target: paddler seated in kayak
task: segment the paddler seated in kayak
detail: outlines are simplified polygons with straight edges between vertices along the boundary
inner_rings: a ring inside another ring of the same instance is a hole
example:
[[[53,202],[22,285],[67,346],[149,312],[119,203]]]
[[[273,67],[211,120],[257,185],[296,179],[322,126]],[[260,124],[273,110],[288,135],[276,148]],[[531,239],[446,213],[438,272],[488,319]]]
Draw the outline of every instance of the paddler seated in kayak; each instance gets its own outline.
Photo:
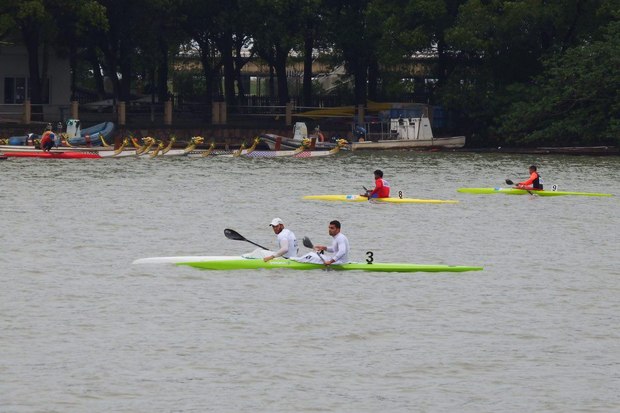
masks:
[[[334,220],[329,223],[328,234],[334,238],[330,247],[319,245],[315,245],[314,248],[317,253],[310,253],[294,259],[297,261],[329,265],[334,264],[344,264],[349,263],[349,242],[346,236],[340,232],[341,230],[341,225],[339,221]],[[330,258],[325,258],[318,256],[323,251],[332,254]]]
[[[294,233],[285,227],[283,221],[279,218],[274,218],[269,225],[273,230],[276,235],[279,249],[271,255],[264,257],[263,261],[267,262],[275,258],[282,257],[287,258],[296,257],[298,254],[298,243]]]
[[[380,170],[374,170],[375,183],[375,187],[372,191],[368,191],[364,194],[360,195],[369,198],[388,198],[390,195],[390,186],[388,182],[383,178],[383,172]]]
[[[530,190],[543,190],[543,181],[537,171],[537,166],[533,165],[529,167],[530,178],[525,181],[516,184],[516,188]]]

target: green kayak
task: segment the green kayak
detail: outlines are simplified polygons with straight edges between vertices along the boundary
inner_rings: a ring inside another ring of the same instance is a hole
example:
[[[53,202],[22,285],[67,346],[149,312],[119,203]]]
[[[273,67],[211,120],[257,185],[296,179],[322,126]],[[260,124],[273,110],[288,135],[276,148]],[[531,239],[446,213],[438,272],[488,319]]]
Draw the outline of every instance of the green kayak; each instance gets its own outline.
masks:
[[[296,270],[321,270],[327,267],[322,264],[306,263],[285,259],[274,259],[265,263],[262,259],[246,258],[239,256],[182,256],[180,257],[157,257],[138,259],[132,264],[159,264],[166,263],[180,265],[209,270],[236,270],[259,269],[276,269],[280,268]],[[474,266],[458,266],[435,264],[386,263],[350,263],[339,265],[331,265],[329,269],[340,271],[399,272],[452,272],[481,271],[484,267]]]
[[[559,191],[537,190],[532,190],[528,191],[523,189],[509,188],[458,188],[457,192],[473,194],[497,194],[499,193],[509,195],[527,195],[531,193],[540,196],[565,196],[569,195],[576,196],[584,196],[607,197],[613,196],[612,194],[583,192]]]

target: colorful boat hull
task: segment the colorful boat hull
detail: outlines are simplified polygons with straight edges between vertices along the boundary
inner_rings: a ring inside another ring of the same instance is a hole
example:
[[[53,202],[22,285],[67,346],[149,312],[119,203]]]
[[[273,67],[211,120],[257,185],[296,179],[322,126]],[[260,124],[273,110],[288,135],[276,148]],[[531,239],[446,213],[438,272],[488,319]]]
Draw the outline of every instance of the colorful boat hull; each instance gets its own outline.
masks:
[[[459,188],[456,192],[474,194],[495,194],[518,195],[527,195],[534,194],[538,196],[583,196],[606,197],[614,196],[612,194],[602,193],[581,192],[563,191],[533,190],[527,191],[527,190],[512,188]]]
[[[310,200],[314,200],[338,202],[360,202],[383,203],[396,203],[400,204],[413,203],[431,203],[436,204],[459,203],[455,200],[444,200],[426,199],[404,198],[372,198],[369,202],[368,198],[358,195],[309,195],[303,197],[303,199]]]
[[[91,158],[100,159],[101,157],[99,154],[90,152],[72,152],[68,151],[64,152],[56,152],[34,151],[25,151],[23,152],[6,152],[4,156],[11,157],[34,158],[57,159],[82,159]]]
[[[238,256],[184,256],[180,257],[158,257],[138,259],[132,264],[173,264],[207,270],[246,270],[269,269],[314,270],[323,270],[327,267],[322,264],[304,263],[293,260],[281,259],[276,259],[266,262],[261,259],[245,258]],[[387,263],[351,263],[339,265],[330,265],[330,269],[338,271],[394,272],[454,272],[481,271],[484,267],[476,266],[459,266],[436,264]]]

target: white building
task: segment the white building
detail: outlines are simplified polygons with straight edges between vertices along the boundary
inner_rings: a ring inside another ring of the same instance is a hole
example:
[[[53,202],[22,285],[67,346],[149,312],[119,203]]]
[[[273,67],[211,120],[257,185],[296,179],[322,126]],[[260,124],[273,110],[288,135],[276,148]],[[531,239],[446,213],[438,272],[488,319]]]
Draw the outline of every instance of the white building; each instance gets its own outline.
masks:
[[[30,98],[29,87],[28,55],[24,46],[0,44],[0,121],[10,119],[22,119],[25,100]],[[59,58],[53,51],[49,55],[47,74],[48,76],[49,100],[43,104],[44,121],[57,121],[67,116],[71,93],[70,86],[70,66],[68,58]],[[39,64],[43,62],[42,52],[39,58]]]

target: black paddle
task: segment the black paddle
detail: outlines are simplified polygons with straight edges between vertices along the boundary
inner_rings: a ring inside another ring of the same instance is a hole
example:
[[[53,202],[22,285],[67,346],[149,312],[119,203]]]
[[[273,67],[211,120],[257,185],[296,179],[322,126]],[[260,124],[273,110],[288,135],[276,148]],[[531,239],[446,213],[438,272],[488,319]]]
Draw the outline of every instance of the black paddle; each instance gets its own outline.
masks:
[[[364,186],[361,187],[365,190],[365,197],[367,197],[369,201],[371,200],[370,195],[371,192],[373,192],[369,190]]]
[[[244,241],[248,242],[265,250],[269,250],[269,249],[265,247],[251,241],[247,239],[241,235],[237,232],[231,229],[225,229],[224,232],[225,236],[229,239],[234,240]]]
[[[303,245],[307,247],[307,248],[314,249],[314,246],[310,239],[306,236],[304,236],[302,241]],[[329,272],[330,268],[329,266],[323,258],[321,254],[321,252],[317,252],[317,254]]]
[[[509,179],[507,179],[505,180],[506,184],[511,185],[515,185],[513,181]],[[530,195],[534,195],[534,193],[528,189],[524,188],[520,188],[518,189],[523,189],[527,191]]]

